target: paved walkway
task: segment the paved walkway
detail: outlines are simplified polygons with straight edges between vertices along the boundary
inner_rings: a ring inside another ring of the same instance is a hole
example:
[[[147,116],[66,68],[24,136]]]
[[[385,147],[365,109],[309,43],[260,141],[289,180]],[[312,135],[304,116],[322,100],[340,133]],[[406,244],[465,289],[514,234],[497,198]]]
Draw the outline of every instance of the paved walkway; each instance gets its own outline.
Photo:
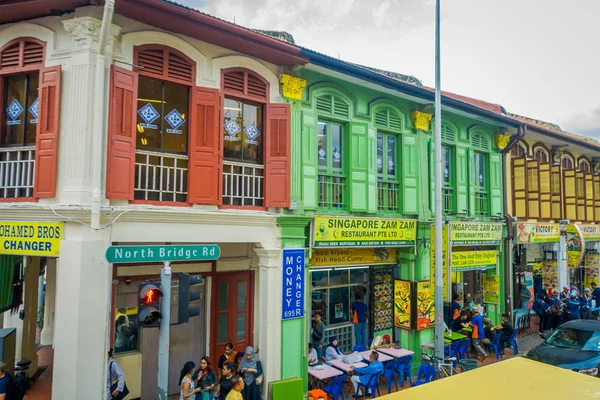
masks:
[[[25,395],[24,399],[31,400],[50,400],[52,397],[52,385],[53,363],[54,351],[50,345],[39,349],[38,353],[38,363],[40,367],[47,367],[35,381],[31,389]]]

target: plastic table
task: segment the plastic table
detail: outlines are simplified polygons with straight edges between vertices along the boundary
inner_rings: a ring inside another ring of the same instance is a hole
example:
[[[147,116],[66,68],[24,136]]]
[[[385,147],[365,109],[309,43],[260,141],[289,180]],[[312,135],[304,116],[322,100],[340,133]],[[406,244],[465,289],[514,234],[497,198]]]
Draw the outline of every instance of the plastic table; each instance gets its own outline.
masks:
[[[402,349],[398,349],[391,347],[393,348],[383,348],[377,349],[378,352],[391,356],[395,358],[400,358],[411,355],[414,355],[414,352],[410,350],[401,348]]]
[[[379,357],[378,361],[382,362],[383,363],[393,360],[393,357],[387,355],[380,351],[380,349],[375,350],[379,353]],[[367,350],[359,353],[363,358],[363,359],[368,361],[369,363],[369,357],[373,350]]]

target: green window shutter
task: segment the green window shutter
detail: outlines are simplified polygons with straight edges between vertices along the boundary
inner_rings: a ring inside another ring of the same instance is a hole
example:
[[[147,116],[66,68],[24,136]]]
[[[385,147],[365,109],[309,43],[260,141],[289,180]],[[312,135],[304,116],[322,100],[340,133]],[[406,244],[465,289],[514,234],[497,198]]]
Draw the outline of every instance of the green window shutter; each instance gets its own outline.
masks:
[[[368,145],[367,150],[368,172],[368,213],[376,213],[378,209],[377,198],[377,169],[376,165],[377,155],[377,135],[376,130],[372,126],[368,126]]]
[[[316,141],[317,137],[316,129],[317,125],[317,119],[316,115],[310,112],[302,111],[302,147],[301,151],[302,157],[302,182],[303,204],[305,209],[314,210],[317,208],[318,190],[317,150],[317,145]]]
[[[361,212],[367,212],[369,207],[367,199],[369,176],[368,159],[370,155],[369,148],[369,127],[368,123],[361,123],[355,122],[350,124],[350,149],[349,177],[350,199],[350,211]]]
[[[404,214],[418,214],[419,197],[418,176],[418,154],[417,137],[410,134],[406,134],[402,136],[402,167],[403,203],[402,201]]]
[[[430,138],[427,143],[428,155],[427,161],[429,165],[427,169],[429,172],[429,177],[425,176],[427,182],[429,186],[425,189],[429,191],[429,193],[425,192],[422,196],[426,196],[429,198],[428,205],[430,210],[433,216],[435,213],[435,150],[434,141]]]
[[[502,160],[502,154],[491,154],[490,155],[490,186],[489,184],[490,192],[490,207],[491,215],[503,215],[503,203]]]
[[[456,212],[461,213],[465,210],[469,209],[469,175],[468,171],[469,165],[469,155],[466,147],[457,146],[456,149],[456,170],[455,174],[456,190],[456,201],[457,207]]]

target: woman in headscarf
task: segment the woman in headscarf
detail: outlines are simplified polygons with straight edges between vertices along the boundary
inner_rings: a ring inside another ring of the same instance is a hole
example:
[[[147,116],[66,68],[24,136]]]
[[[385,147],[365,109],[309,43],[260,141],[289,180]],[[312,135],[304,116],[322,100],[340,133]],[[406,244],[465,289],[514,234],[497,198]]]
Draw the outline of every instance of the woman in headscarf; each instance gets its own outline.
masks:
[[[343,355],[339,349],[338,346],[338,342],[337,337],[334,336],[330,338],[330,341],[325,353],[326,358],[326,362],[329,362],[336,359],[340,359],[344,356]]]
[[[243,397],[244,400],[261,400],[261,396],[260,389],[256,380],[262,376],[262,366],[260,360],[255,355],[254,349],[250,346],[248,346],[245,351],[245,355],[240,362],[238,370],[244,382]]]

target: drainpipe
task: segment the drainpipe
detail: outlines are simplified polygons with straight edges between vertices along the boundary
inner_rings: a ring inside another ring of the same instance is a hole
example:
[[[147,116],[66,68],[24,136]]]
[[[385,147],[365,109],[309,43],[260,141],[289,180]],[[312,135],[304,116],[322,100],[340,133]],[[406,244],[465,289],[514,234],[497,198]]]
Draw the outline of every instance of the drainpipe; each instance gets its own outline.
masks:
[[[107,40],[112,22],[115,0],[105,0],[103,16],[99,40],[99,45],[97,57],[94,91],[94,98],[92,152],[92,164],[93,168],[92,183],[92,200],[91,223],[92,229],[96,230],[100,229],[100,217],[103,163],[103,157],[105,150],[103,145],[106,122],[108,118],[105,114],[106,95],[105,90],[106,86],[106,64],[105,49]]]
[[[512,254],[511,250],[512,242],[514,235],[513,217],[507,213],[508,205],[507,196],[503,195],[503,201],[504,217],[506,222],[507,230],[507,235],[503,242],[505,258],[504,259],[504,286],[505,290],[504,299],[506,308],[505,309],[507,314],[512,317],[512,313],[513,307],[511,294],[512,276],[512,264],[513,258],[508,255]],[[506,147],[506,148],[501,151],[503,181],[506,183],[508,179],[506,169],[506,156],[510,151],[513,145],[525,135],[526,131],[526,126],[520,125],[518,129],[518,133],[512,139]]]

